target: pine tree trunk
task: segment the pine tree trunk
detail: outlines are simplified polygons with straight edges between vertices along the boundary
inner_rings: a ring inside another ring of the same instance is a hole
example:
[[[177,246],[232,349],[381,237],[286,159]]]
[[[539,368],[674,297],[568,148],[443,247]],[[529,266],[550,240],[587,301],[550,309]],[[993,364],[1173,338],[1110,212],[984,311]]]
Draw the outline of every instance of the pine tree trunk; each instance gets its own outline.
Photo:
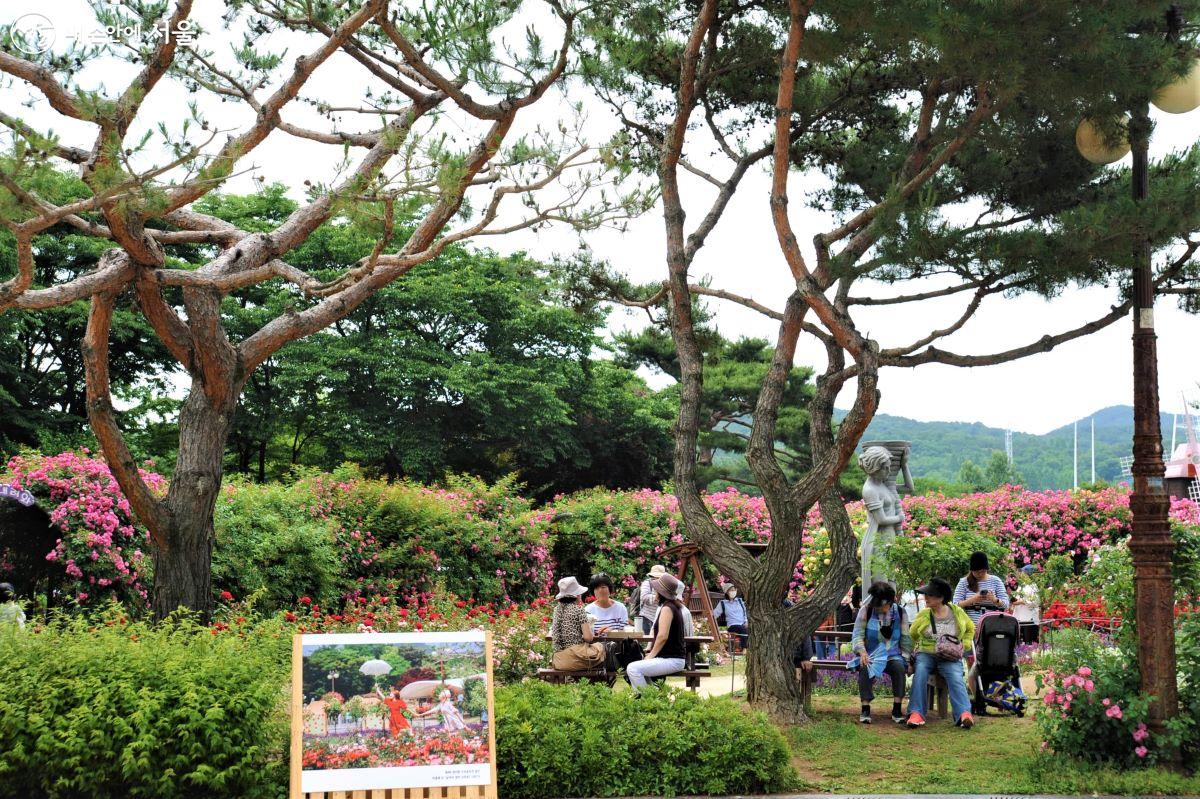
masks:
[[[154,584],[152,607],[155,618],[162,619],[179,608],[189,608],[207,618],[212,609],[211,558],[214,533],[213,515],[222,480],[224,451],[232,427],[235,399],[226,398],[216,407],[202,390],[194,386],[180,412],[179,453],[175,472],[166,501],[169,514],[167,547],[157,547],[154,553]]]
[[[795,675],[792,655],[800,640],[788,630],[783,608],[768,612],[749,611],[750,639],[746,662],[747,702],[753,706],[766,712],[778,722],[785,724],[807,723],[808,719],[801,702],[801,686]]]

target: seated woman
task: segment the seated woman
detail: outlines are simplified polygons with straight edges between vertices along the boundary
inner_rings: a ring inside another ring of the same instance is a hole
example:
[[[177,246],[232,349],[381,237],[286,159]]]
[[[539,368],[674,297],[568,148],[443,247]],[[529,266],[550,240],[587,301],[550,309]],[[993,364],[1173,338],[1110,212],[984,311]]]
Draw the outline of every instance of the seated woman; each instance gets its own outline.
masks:
[[[607,574],[601,573],[594,576],[589,583],[589,589],[596,599],[585,607],[585,611],[594,619],[593,630],[595,634],[600,635],[608,629],[622,629],[629,624],[629,614],[624,604],[612,598],[612,593],[615,585]]]
[[[951,602],[952,591],[947,581],[935,577],[916,591],[926,597],[926,608],[919,612],[909,628],[914,650],[914,677],[911,688],[907,726],[913,728],[924,726],[925,721],[928,681],[934,672],[941,673],[948,687],[955,724],[969,730],[974,725],[963,669],[963,656],[973,648],[974,625],[967,613]]]
[[[1006,611],[1009,607],[1009,597],[1004,581],[999,577],[989,574],[989,561],[986,553],[979,551],[971,553],[968,574],[959,580],[953,595],[953,602],[965,611],[976,626],[979,622],[985,612]]]
[[[644,659],[628,665],[626,671],[630,683],[636,692],[647,686],[647,678],[664,676],[683,671],[685,664],[685,640],[683,615],[677,596],[682,593],[682,583],[671,575],[665,574],[652,581],[652,586],[657,595],[659,610],[651,631],[653,642]]]
[[[854,623],[850,647],[858,659],[851,661],[851,667],[857,669],[861,707],[860,723],[871,724],[870,705],[874,698],[873,683],[877,678],[886,673],[890,679],[893,697],[891,717],[895,723],[905,723],[902,707],[905,691],[907,663],[912,654],[912,640],[909,634],[909,626],[905,610],[897,605],[894,586],[886,582],[875,582],[868,590],[868,601],[863,604]]]
[[[748,626],[748,616],[744,600],[738,596],[738,590],[735,585],[731,584],[725,588],[725,598],[720,601],[714,609],[714,615],[718,623],[726,627],[729,633],[736,636],[741,648],[745,648],[748,644],[749,631]]]
[[[588,591],[572,576],[563,578],[558,581],[559,590],[551,624],[551,634],[554,652],[552,658],[552,668],[565,671],[584,671],[597,668],[604,662],[605,650],[594,639],[593,626],[579,598]]]

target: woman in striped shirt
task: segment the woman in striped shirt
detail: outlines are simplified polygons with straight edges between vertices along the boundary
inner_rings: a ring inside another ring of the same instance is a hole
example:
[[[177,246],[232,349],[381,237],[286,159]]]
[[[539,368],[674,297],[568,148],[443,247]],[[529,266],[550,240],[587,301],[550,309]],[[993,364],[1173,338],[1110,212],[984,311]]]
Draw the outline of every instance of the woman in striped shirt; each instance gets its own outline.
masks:
[[[970,572],[959,581],[953,596],[953,602],[965,611],[977,627],[983,613],[995,611],[1007,611],[1009,607],[1009,597],[1003,581],[999,577],[989,574],[989,563],[986,553],[978,551],[972,553],[969,564]]]

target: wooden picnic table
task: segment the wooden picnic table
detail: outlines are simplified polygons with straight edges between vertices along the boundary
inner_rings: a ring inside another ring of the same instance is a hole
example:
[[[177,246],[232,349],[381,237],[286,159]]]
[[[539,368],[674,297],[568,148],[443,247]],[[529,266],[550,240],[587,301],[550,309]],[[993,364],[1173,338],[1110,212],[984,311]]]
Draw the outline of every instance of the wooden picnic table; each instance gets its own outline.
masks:
[[[696,664],[695,657],[702,645],[712,643],[715,638],[707,635],[685,636],[685,665],[683,671],[674,676],[683,676],[687,687],[694,690],[698,688],[700,679],[710,676],[707,663]],[[585,671],[564,671],[551,668],[538,668],[538,678],[548,682],[559,683],[582,680],[586,681],[605,682],[611,686],[615,681],[617,675],[602,668]],[[646,635],[634,630],[622,630],[609,630],[604,636],[597,636],[596,640],[635,640],[643,647],[653,641],[653,636]],[[552,637],[548,632],[544,639],[552,641]]]

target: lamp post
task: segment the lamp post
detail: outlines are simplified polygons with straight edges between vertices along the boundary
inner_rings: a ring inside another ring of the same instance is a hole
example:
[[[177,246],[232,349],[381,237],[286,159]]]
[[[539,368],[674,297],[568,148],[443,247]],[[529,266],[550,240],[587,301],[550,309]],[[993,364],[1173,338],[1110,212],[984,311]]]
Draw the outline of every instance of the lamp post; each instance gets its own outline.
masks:
[[[336,692],[336,679],[340,677],[340,673],[336,670],[332,670],[327,673],[327,677],[331,683],[331,692]]]
[[[1132,531],[1129,545],[1134,566],[1137,657],[1142,694],[1151,697],[1148,722],[1153,732],[1163,733],[1166,721],[1178,713],[1174,629],[1172,566],[1173,542],[1171,537],[1160,424],[1151,241],[1146,230],[1139,230],[1134,243],[1133,292],[1133,360],[1134,420],[1131,509]],[[1149,143],[1152,127],[1147,99],[1138,100],[1127,121],[1128,146],[1132,151],[1132,197],[1136,204],[1147,202],[1149,191]],[[1200,69],[1194,67],[1189,75],[1154,96],[1155,104],[1170,113],[1187,113],[1200,103],[1190,101],[1197,93]],[[1107,155],[1097,150],[1093,126],[1086,120],[1077,134],[1077,143],[1087,159],[1106,164],[1124,157],[1125,148],[1108,148]],[[1184,22],[1178,5],[1172,5],[1166,15],[1168,41],[1176,40]]]

